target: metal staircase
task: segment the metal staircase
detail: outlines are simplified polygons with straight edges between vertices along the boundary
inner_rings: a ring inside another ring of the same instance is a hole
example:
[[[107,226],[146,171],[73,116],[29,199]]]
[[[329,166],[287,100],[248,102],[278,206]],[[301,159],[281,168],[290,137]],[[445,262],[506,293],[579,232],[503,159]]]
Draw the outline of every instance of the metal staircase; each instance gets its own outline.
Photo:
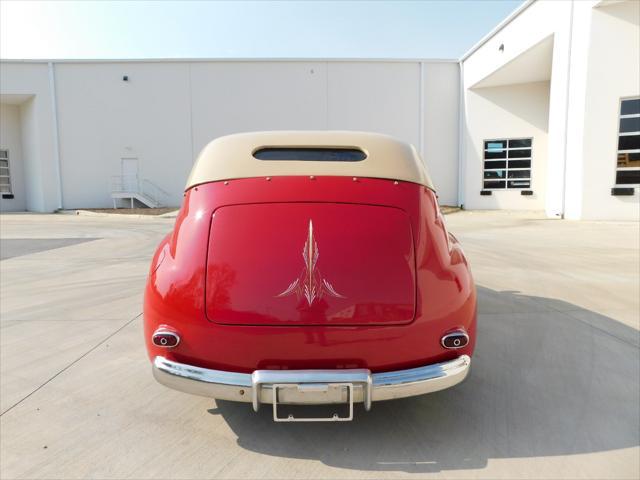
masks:
[[[111,196],[113,200],[114,208],[117,208],[117,199],[128,199],[130,202],[130,208],[134,208],[135,200],[150,208],[159,208],[167,205],[170,194],[149,180],[147,179],[141,179],[136,175],[117,175],[111,177]]]

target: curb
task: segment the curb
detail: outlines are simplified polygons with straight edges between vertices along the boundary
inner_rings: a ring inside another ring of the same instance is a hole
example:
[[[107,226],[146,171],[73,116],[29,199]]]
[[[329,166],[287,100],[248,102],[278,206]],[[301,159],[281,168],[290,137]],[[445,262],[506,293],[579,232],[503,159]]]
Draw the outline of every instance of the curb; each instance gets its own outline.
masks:
[[[177,216],[178,210],[174,212],[168,212],[163,214],[155,215],[127,214],[110,213],[102,212],[96,212],[88,210],[83,210],[60,210],[55,213],[66,215],[76,215],[96,217],[106,217],[129,218],[152,218],[174,218]]]

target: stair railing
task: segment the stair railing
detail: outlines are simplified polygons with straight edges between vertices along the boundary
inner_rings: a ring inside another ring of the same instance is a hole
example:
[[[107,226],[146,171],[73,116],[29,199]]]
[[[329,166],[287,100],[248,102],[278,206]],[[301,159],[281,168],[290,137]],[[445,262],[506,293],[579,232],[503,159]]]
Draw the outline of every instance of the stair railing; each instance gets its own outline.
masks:
[[[149,198],[155,202],[158,207],[162,206],[167,205],[170,195],[167,191],[163,189],[151,181],[147,179],[142,179],[140,183],[141,183],[141,193]]]
[[[166,191],[148,179],[141,179],[136,175],[115,175],[111,177],[111,189],[112,193],[133,194],[141,195],[149,199],[154,203],[156,207],[167,205],[171,195]]]
[[[115,175],[111,177],[111,191],[114,193],[139,193],[140,189],[139,180],[137,175]]]

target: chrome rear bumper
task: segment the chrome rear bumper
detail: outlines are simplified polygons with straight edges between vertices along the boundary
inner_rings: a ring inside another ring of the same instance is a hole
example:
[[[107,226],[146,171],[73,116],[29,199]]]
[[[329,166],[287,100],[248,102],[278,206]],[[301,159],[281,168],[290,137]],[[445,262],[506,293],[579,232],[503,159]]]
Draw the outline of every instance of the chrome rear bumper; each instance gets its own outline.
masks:
[[[340,384],[352,384],[352,402],[362,402],[368,411],[373,401],[387,400],[414,396],[434,392],[448,388],[462,382],[467,375],[470,367],[470,357],[465,354],[453,360],[411,369],[380,373],[372,373],[366,369],[306,370],[257,370],[250,374],[239,373],[207,369],[174,362],[160,356],[156,357],[153,363],[153,374],[158,382],[170,388],[192,394],[219,399],[252,403],[256,412],[261,403],[273,404],[274,385],[297,385],[303,394],[297,395],[292,391],[287,398],[278,398],[278,403],[301,404],[314,404],[341,403],[349,401],[347,392],[327,396],[327,391],[320,388],[314,391],[313,386]]]

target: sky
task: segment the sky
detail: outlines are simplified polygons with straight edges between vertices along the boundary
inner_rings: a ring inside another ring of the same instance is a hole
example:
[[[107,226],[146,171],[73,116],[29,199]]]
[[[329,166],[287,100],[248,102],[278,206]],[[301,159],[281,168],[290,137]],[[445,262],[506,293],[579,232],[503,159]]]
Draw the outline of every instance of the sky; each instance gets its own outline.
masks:
[[[324,1],[24,1],[0,0],[0,59],[64,59],[191,58],[458,58],[521,4],[522,0]]]

